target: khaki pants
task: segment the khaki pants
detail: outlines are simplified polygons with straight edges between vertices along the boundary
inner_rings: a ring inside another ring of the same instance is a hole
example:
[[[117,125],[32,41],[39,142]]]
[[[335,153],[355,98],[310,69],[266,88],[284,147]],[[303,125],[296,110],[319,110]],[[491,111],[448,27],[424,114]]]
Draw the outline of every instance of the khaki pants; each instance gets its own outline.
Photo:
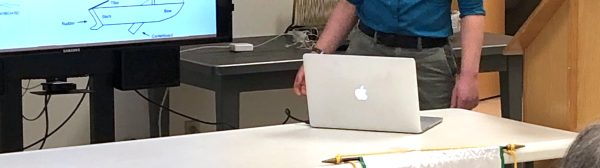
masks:
[[[356,28],[349,36],[350,44],[346,54],[353,55],[378,56],[399,57],[414,58],[416,63],[417,70],[419,97],[420,109],[423,110],[446,108],[450,107],[452,93],[455,83],[455,75],[458,70],[455,57],[452,53],[451,47],[447,46],[442,48],[411,49],[389,47],[377,43],[375,39],[365,34]]]

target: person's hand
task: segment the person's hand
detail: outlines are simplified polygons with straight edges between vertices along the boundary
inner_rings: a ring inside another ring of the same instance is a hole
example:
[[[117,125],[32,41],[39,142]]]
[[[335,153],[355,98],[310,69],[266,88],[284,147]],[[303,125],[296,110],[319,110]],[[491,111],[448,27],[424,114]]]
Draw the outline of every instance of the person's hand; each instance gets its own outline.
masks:
[[[303,66],[301,66],[298,71],[295,79],[294,86],[294,92],[299,96],[306,96],[306,90],[305,75]]]
[[[451,108],[460,108],[464,109],[471,110],[476,107],[479,103],[478,82],[476,75],[460,75],[457,80],[456,84],[453,90],[451,101]]]

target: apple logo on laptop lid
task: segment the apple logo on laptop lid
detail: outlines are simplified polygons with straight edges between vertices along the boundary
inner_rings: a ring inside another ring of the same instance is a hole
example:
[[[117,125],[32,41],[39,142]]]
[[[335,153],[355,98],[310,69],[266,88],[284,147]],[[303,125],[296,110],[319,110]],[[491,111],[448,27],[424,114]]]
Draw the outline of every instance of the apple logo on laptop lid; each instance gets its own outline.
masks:
[[[356,91],[354,91],[356,99],[362,101],[367,101],[368,99],[367,89],[366,89],[364,85],[362,85],[358,88],[354,90]]]

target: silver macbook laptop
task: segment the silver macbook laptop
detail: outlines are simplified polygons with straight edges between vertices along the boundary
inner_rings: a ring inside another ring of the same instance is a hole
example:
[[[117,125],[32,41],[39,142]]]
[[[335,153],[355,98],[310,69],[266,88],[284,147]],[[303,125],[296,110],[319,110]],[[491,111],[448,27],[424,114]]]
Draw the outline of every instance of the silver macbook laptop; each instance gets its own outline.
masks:
[[[306,77],[307,94],[310,125],[314,127],[362,130],[409,133],[422,133],[442,122],[442,118],[420,116],[415,59],[409,58],[362,56],[311,54],[304,54],[304,65]]]

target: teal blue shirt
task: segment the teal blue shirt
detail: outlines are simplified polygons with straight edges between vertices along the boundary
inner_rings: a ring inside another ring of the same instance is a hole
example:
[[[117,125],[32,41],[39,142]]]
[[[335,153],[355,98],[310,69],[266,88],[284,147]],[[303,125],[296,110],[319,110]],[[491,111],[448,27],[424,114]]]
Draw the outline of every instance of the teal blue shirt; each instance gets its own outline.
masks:
[[[432,37],[447,37],[452,34],[451,11],[451,0],[347,0],[356,6],[357,12],[360,22],[378,31],[388,33],[392,33],[409,36]],[[485,15],[485,11],[483,8],[483,0],[458,0],[461,17],[469,15]]]

